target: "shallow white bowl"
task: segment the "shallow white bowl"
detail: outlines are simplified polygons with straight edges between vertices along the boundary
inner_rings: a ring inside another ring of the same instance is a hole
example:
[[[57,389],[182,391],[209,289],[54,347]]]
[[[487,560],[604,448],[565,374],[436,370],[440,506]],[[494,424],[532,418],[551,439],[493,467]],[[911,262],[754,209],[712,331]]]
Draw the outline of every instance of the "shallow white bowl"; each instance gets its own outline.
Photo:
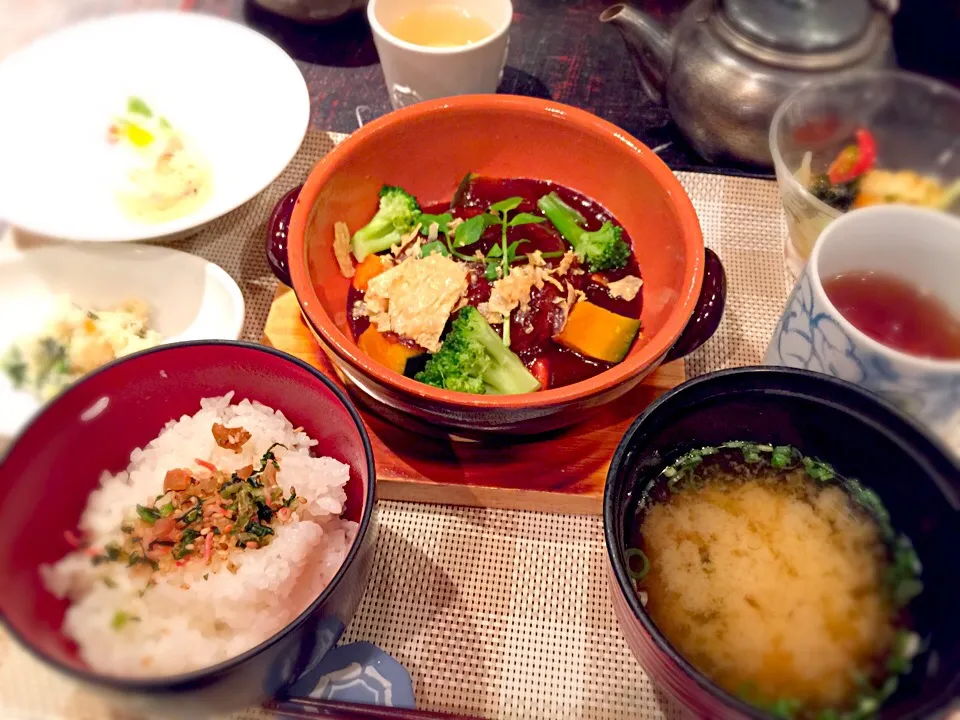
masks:
[[[97,241],[142,240],[181,233],[215,219],[246,202],[272,182],[289,163],[302,142],[310,117],[309,93],[299,68],[282,49],[261,34],[236,23],[195,13],[149,12],[120,15],[80,24],[39,40],[0,64],[0,218],[37,234],[68,240]],[[140,97],[187,136],[212,166],[213,193],[202,206],[184,217],[157,224],[141,223],[123,214],[115,199],[117,169],[105,135],[113,117],[124,112],[129,96]]]
[[[31,243],[17,249],[11,242],[0,245],[0,354],[4,353],[21,337],[37,333],[56,310],[58,296],[67,295],[80,306],[97,308],[116,304],[132,297],[143,299],[149,305],[151,326],[163,336],[163,342],[206,339],[238,339],[241,333],[244,317],[244,301],[240,289],[231,277],[219,267],[197,256],[163,247],[144,245],[76,245],[52,243]],[[15,391],[7,375],[0,373],[0,451],[40,408],[41,403],[25,391]]]

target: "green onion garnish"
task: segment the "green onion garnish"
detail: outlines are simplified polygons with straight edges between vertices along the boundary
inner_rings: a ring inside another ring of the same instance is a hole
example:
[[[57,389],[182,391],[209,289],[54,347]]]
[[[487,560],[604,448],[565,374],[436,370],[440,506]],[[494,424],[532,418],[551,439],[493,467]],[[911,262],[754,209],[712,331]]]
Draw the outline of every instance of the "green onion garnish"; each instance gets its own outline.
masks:
[[[650,562],[646,555],[639,548],[628,548],[625,553],[627,571],[633,581],[642,581],[648,573],[651,567]],[[634,570],[632,566],[632,558],[639,557],[643,565],[639,571]]]

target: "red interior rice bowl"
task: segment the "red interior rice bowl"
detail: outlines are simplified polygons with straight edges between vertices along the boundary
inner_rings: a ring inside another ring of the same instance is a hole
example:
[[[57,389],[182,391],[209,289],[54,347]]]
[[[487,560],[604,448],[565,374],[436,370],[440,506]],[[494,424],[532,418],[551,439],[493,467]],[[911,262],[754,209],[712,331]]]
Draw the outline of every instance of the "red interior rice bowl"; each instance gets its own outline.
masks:
[[[222,397],[202,399],[197,414],[170,421],[156,439],[131,453],[128,469],[115,475],[104,472],[98,489],[91,494],[80,520],[79,535],[67,534],[78,548],[53,565],[40,568],[48,590],[70,601],[62,631],[77,643],[82,657],[94,671],[121,676],[164,676],[192,671],[225,661],[261,643],[284,628],[320,594],[339,569],[357,533],[357,524],[342,518],[349,467],[329,457],[311,457],[310,450],[317,442],[292,425],[281,412],[248,400],[231,405],[232,392]]]

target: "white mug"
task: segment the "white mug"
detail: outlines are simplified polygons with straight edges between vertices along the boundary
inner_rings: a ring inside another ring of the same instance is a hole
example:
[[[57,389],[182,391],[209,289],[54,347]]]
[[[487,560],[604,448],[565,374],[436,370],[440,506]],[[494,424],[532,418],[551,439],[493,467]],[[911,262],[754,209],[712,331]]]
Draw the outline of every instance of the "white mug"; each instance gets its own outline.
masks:
[[[960,317],[960,219],[943,212],[888,204],[852,211],[830,224],[818,238],[810,258],[793,291],[773,335],[764,360],[765,364],[809,369],[850,381],[881,395],[939,431],[946,431],[960,408],[960,359],[937,359],[914,356],[886,346],[863,333],[839,313],[824,291],[823,281],[843,273],[872,272],[893,276],[939,298],[956,317]]]
[[[510,0],[370,0],[366,11],[384,74],[392,106],[397,109],[420,101],[465,94],[495,93],[502,77],[507,55],[510,24],[512,20],[513,8]],[[408,12],[426,5],[453,5],[486,22],[494,30],[490,35],[472,44],[449,47],[427,47],[399,39],[387,30]]]

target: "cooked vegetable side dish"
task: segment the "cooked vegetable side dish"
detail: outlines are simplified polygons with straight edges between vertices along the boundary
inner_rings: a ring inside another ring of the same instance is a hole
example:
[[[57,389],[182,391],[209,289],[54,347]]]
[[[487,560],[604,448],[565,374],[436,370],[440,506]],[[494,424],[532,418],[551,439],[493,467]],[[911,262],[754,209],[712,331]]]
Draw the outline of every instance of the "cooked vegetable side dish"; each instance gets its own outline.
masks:
[[[117,200],[123,212],[140,221],[150,223],[169,221],[193,212],[209,198],[212,190],[211,171],[205,160],[178,129],[174,128],[164,117],[158,115],[140,98],[130,97],[124,114],[114,119],[107,130],[107,140],[115,149],[119,174]]]
[[[115,359],[160,344],[161,335],[149,327],[147,304],[134,298],[115,307],[96,310],[81,308],[65,297],[60,297],[58,312],[37,337],[26,338],[9,349],[0,360],[0,367],[9,377],[15,388],[27,390],[41,400],[48,400],[83,375]]]
[[[960,178],[945,186],[938,178],[921,175],[913,170],[886,170],[878,167],[879,153],[876,141],[869,130],[861,128],[855,132],[856,142],[844,148],[831,163],[824,174],[811,175],[812,153],[806,153],[797,178],[814,196],[839,211],[879,204],[897,203],[948,210],[960,199]]]
[[[226,660],[260,643],[288,624],[320,594],[340,567],[357,531],[357,524],[342,518],[349,467],[331,458],[311,456],[310,448],[318,444],[277,411],[247,399],[231,405],[233,392],[223,397],[202,399],[197,414],[169,422],[157,438],[132,453],[129,468],[115,475],[104,472],[99,488],[91,494],[80,521],[80,534],[65,534],[76,549],[54,565],[40,568],[48,590],[71,601],[63,625],[65,633],[78,643],[83,659],[98,671],[127,676],[150,676],[186,672]]]
[[[727,691],[782,718],[850,719],[871,716],[894,692],[923,644],[911,627],[909,602],[922,591],[920,562],[909,539],[895,531],[880,497],[856,480],[840,477],[829,464],[802,455],[796,448],[736,441],[690,451],[662,471],[641,494],[628,535],[627,562],[639,599],[661,632],[694,666]]]
[[[642,282],[627,233],[601,206],[569,189],[546,181],[467,176],[450,203],[424,208],[404,189],[385,185],[380,191],[379,208],[370,222],[352,234],[344,223],[336,223],[334,250],[342,274],[352,280],[347,309],[351,329],[360,349],[385,367],[435,387],[475,394],[520,394],[571,384],[595,375],[622,361],[641,332]]]

